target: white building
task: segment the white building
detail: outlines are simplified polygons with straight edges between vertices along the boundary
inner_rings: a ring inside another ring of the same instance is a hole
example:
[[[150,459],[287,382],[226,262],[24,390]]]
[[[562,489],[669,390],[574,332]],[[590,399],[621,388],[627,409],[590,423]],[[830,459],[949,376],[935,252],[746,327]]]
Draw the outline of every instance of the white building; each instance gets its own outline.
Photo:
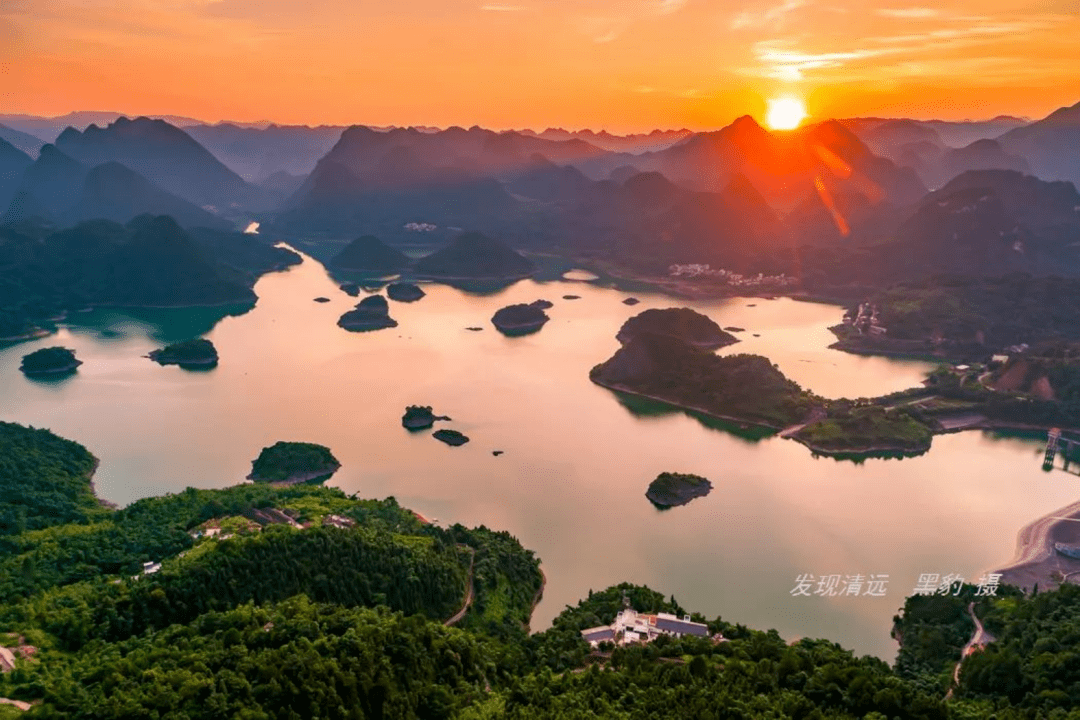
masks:
[[[647,614],[638,612],[630,607],[626,607],[618,613],[613,625],[595,627],[582,631],[582,636],[593,647],[597,647],[600,642],[608,641],[620,645],[636,642],[650,642],[661,635],[708,637],[708,629],[705,624],[693,622],[688,614],[680,618],[670,613]]]

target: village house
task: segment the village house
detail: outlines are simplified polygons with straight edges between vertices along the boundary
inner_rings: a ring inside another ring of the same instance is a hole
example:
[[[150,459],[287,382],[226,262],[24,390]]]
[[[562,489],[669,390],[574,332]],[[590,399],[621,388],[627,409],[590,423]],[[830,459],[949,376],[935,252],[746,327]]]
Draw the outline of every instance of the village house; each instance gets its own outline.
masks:
[[[609,626],[600,626],[580,631],[583,637],[594,649],[602,642],[612,642],[618,645],[637,642],[650,642],[662,635],[677,637],[690,636],[705,637],[709,635],[707,625],[690,621],[690,616],[686,615],[681,618],[675,615],[667,613],[648,614],[640,613],[630,607],[626,607],[618,613],[614,622]]]

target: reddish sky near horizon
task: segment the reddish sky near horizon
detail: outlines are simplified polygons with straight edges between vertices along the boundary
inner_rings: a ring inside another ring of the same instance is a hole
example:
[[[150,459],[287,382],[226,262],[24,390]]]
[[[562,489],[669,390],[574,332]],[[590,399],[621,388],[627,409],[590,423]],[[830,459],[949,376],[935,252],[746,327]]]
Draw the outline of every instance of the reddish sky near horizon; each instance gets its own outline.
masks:
[[[803,98],[812,118],[876,115],[955,119],[1011,114],[1037,118],[1080,99],[1080,17],[1075,0],[605,0],[205,0],[0,0],[0,113],[63,114],[73,110],[107,110],[135,114],[178,114],[203,119],[318,124],[481,125],[494,128],[591,127],[623,132],[676,127],[718,127],[745,113],[764,118],[767,99],[788,94]]]

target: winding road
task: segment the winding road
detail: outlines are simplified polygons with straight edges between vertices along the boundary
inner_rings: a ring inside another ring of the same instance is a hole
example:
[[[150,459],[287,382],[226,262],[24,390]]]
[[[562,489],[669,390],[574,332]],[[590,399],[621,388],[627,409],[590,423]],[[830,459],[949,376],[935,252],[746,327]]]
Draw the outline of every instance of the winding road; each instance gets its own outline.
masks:
[[[461,609],[450,618],[444,622],[444,626],[451,626],[457,623],[463,618],[471,604],[474,596],[473,583],[473,573],[475,557],[475,549],[466,545],[460,545],[458,546],[468,548],[471,554],[467,582],[467,588],[465,598]]]
[[[961,658],[955,665],[953,676],[953,683],[945,697],[947,699],[951,698],[954,690],[959,684],[959,677],[961,668],[964,658],[976,651],[981,649],[996,639],[990,633],[986,631],[979,618],[975,615],[974,610],[975,601],[973,601],[968,604],[967,610],[973,621],[976,629],[971,638],[964,647],[961,654]]]

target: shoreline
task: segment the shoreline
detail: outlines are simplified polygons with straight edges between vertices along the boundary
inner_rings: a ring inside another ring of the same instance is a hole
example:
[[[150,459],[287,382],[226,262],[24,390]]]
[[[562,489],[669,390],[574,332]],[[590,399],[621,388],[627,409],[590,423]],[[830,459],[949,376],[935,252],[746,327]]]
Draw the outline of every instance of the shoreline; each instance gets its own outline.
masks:
[[[928,443],[925,448],[910,448],[898,446],[885,445],[873,446],[867,448],[849,449],[837,449],[818,446],[800,438],[795,434],[784,436],[795,441],[811,450],[814,454],[841,459],[851,459],[859,457],[869,457],[878,455],[912,457],[924,454],[930,451],[933,443]]]
[[[333,475],[341,467],[340,463],[335,465],[318,471],[309,471],[301,473],[294,473],[282,480],[278,480],[263,478],[254,474],[256,473],[250,473],[245,479],[254,483],[267,484],[274,486],[288,486],[303,483],[322,478],[327,479]]]
[[[1002,575],[1001,582],[1020,587],[1029,593],[1036,585],[1044,589],[1051,589],[1067,581],[1068,576],[1080,573],[1080,560],[1064,556],[1055,550],[1055,543],[1074,544],[1080,543],[1080,499],[1071,504],[1053,511],[1025,525],[1017,534],[1017,544],[1014,556],[1007,564],[993,571]]]
[[[544,591],[546,587],[547,577],[543,570],[542,566],[537,568],[541,575],[541,583],[540,587],[534,596],[530,607],[528,619],[524,624],[526,633],[531,633],[531,621],[537,607],[542,600]]]
[[[590,376],[590,381],[599,386],[614,391],[663,403],[675,409],[698,413],[718,420],[743,426],[751,426],[779,432],[786,428],[771,424],[761,420],[753,420],[720,414],[707,409],[692,405],[677,403],[671,400],[631,389],[623,385],[599,381]]]

